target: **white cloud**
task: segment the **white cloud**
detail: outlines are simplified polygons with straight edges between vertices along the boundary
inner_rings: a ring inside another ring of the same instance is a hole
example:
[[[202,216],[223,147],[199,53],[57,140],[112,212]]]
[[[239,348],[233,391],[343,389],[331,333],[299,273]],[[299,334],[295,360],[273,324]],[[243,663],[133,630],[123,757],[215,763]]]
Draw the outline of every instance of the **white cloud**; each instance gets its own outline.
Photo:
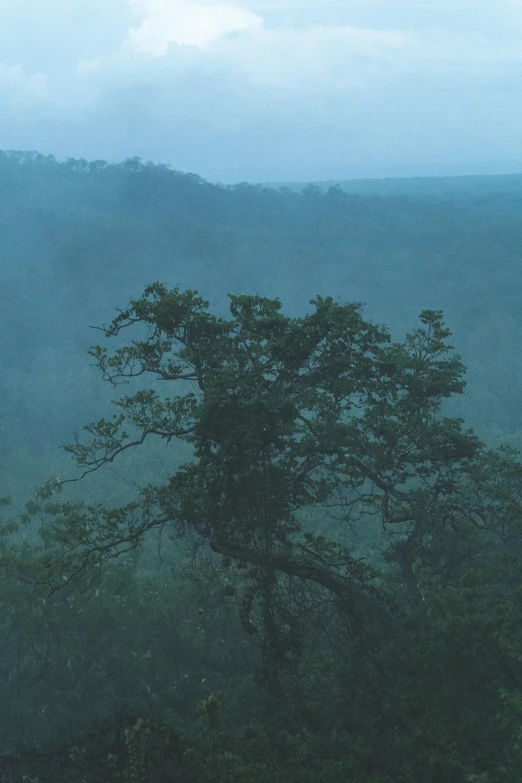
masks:
[[[49,102],[48,79],[43,73],[29,73],[19,64],[15,66],[0,62],[0,104],[3,103],[16,110],[32,108],[36,106]]]
[[[272,89],[277,96],[286,91],[309,94],[312,99],[316,92],[332,93],[341,90],[366,89],[368,80],[373,83],[378,73],[387,79],[387,70],[407,43],[407,38],[400,32],[388,31],[361,30],[350,27],[319,27],[306,30],[281,29],[277,30],[263,29],[230,39],[217,41],[206,51],[206,58],[212,57],[227,67],[236,79],[253,88]]]
[[[223,36],[243,31],[261,29],[263,25],[262,17],[236,5],[213,3],[190,2],[186,0],[130,0],[131,10],[142,17],[141,26],[130,29],[128,39],[132,50],[157,56],[165,56],[171,43],[202,48]]]

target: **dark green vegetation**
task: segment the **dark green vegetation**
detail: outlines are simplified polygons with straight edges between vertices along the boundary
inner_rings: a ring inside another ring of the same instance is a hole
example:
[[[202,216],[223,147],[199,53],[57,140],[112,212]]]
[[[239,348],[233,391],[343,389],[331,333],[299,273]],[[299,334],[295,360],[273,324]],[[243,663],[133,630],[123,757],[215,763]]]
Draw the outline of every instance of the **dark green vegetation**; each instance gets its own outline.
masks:
[[[50,479],[29,505],[21,522],[38,530],[38,539],[17,545],[8,525],[4,532],[2,618],[3,742],[17,754],[8,763],[42,781],[331,781],[516,781],[522,773],[519,733],[522,706],[521,560],[522,467],[510,448],[488,451],[460,419],[439,416],[441,400],[463,390],[463,366],[451,350],[439,311],[423,311],[420,326],[399,343],[392,343],[387,330],[364,320],[358,307],[318,297],[309,315],[292,319],[283,315],[278,301],[249,295],[231,296],[230,319],[213,316],[197,293],[152,284],[104,329],[106,337],[126,339],[111,353],[102,345],[90,350],[105,380],[115,386],[146,377],[152,385],[116,398],[116,414],[90,424],[68,449],[86,476],[153,439],[186,441],[193,456],[163,483],[143,486],[133,501],[120,508],[58,501],[59,481]],[[171,559],[168,569],[153,563],[154,544]]]
[[[426,217],[434,214],[443,226],[453,216],[455,234],[440,251],[450,273],[449,245],[474,227],[485,242],[497,221],[515,236],[519,203],[513,195],[500,213],[498,198],[449,204],[360,198],[310,189],[302,195],[241,186],[230,190],[131,161],[118,167],[3,157],[3,178],[11,190],[2,207],[3,243],[19,239],[18,256],[6,256],[6,296],[4,469],[19,505],[30,479],[45,468],[47,479],[20,515],[5,509],[1,540],[0,655],[0,765],[6,779],[44,783],[180,782],[187,783],[419,783],[518,783],[522,775],[522,651],[521,604],[522,466],[513,448],[488,449],[459,417],[465,373],[433,298],[456,278],[429,273],[438,234]],[[469,418],[477,430],[508,435],[518,426],[517,391],[494,373],[508,354],[493,354],[497,309],[504,306],[507,347],[516,334],[514,284],[506,304],[498,295],[516,252],[500,242],[495,264],[474,264],[481,298],[468,302],[471,314],[482,305],[483,321],[458,321],[485,385],[477,390]],[[395,331],[413,307],[421,312],[420,323],[399,340],[346,300],[342,280],[354,275],[353,294],[384,279]],[[101,331],[102,344],[89,351],[98,371],[87,372],[78,320],[102,321],[112,307],[105,301],[163,273],[183,285],[151,284]],[[86,417],[93,419],[67,448],[84,478],[78,482],[49,477],[53,466],[46,443]],[[224,297],[236,273],[245,275],[245,288],[271,289],[280,283],[289,305],[251,293]],[[395,228],[410,243],[394,276],[388,266]],[[191,275],[219,291],[213,309],[185,283]],[[306,307],[309,285],[342,293],[340,299],[319,295]],[[374,241],[374,254],[363,269],[349,261]],[[233,255],[242,240],[244,267]],[[110,394],[100,392],[100,371]],[[66,238],[72,253],[58,252]],[[502,387],[503,398],[487,408]],[[230,253],[218,254],[221,239]]]

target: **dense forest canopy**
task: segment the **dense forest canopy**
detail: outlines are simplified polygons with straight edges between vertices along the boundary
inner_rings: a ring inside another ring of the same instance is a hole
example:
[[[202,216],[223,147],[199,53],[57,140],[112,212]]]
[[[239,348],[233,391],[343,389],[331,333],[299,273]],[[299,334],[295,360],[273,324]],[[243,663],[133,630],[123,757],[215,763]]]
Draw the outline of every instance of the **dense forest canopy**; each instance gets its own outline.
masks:
[[[119,164],[56,159],[32,153],[1,153],[0,158],[0,235],[2,339],[0,494],[7,495],[0,532],[0,685],[4,700],[0,726],[0,768],[5,779],[38,783],[160,783],[349,783],[518,783],[521,777],[522,662],[521,607],[522,466],[515,448],[520,438],[520,297],[517,281],[522,223],[521,194],[517,178],[480,178],[468,183],[397,183],[397,194],[376,195],[379,186],[304,187],[222,186],[135,159]]]

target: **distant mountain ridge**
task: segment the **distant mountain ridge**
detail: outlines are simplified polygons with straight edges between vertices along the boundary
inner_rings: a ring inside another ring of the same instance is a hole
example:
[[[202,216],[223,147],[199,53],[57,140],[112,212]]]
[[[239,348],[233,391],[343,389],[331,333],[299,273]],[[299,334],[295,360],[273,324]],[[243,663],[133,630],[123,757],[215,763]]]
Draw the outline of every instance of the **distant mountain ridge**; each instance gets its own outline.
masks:
[[[438,198],[485,197],[495,194],[522,196],[522,173],[518,174],[494,175],[474,175],[384,178],[362,178],[343,180],[316,181],[311,184],[325,192],[334,187],[340,188],[346,193],[355,195],[380,196],[407,196],[417,198]],[[294,192],[300,192],[311,185],[307,182],[286,182],[284,183],[264,183],[264,186],[274,188],[285,187]]]

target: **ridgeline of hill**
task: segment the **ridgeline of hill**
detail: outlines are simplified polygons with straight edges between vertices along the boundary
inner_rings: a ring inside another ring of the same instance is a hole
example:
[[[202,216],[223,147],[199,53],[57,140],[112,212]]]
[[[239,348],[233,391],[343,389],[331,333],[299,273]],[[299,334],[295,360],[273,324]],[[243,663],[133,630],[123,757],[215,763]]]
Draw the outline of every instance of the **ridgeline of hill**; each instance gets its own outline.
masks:
[[[476,175],[386,178],[356,178],[348,180],[335,180],[314,182],[314,186],[325,192],[332,188],[341,188],[346,194],[372,196],[406,196],[423,199],[466,199],[488,198],[492,195],[505,195],[522,198],[522,174],[511,174],[509,175]],[[310,185],[306,182],[291,182],[283,185],[294,192],[301,192]],[[276,182],[265,186],[276,188],[282,186]]]
[[[356,181],[335,187],[273,188],[244,184],[228,187],[211,184],[198,177],[134,159],[112,166],[103,161],[69,160],[63,163],[36,153],[6,152],[0,154],[0,281],[2,386],[1,467],[8,472],[10,455],[21,448],[36,453],[56,448],[74,429],[99,411],[102,391],[85,350],[100,337],[88,327],[105,323],[149,282],[160,280],[171,286],[196,289],[225,309],[228,293],[256,292],[281,299],[288,314],[300,313],[317,293],[366,303],[365,315],[388,325],[398,338],[413,325],[422,308],[443,309],[455,344],[470,369],[468,391],[458,410],[487,437],[519,443],[522,415],[519,402],[522,379],[521,342],[522,176]]]

